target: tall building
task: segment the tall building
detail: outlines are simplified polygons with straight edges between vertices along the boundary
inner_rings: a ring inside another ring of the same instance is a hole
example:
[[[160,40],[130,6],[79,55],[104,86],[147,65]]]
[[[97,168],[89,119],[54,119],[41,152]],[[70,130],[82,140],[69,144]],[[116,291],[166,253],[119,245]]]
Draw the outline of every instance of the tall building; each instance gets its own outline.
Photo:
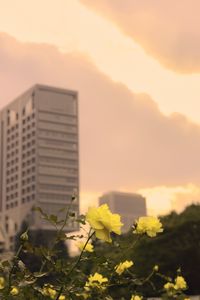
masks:
[[[19,229],[24,220],[28,220],[33,229],[42,228],[51,230],[52,226],[40,218],[38,213],[33,213],[31,210],[33,206],[37,206],[49,214],[54,214],[70,204],[72,193],[76,193],[77,198],[73,203],[73,208],[76,214],[79,210],[79,159],[78,118],[78,93],[74,91],[51,87],[37,84],[31,88],[8,105],[0,112],[0,217],[1,227],[4,232],[4,235],[9,236],[9,246],[12,250],[12,243],[14,236]],[[66,231],[73,231],[78,229],[76,223],[71,222],[67,224]],[[61,219],[64,215],[64,210],[58,215]]]
[[[104,204],[108,205],[112,213],[116,213],[121,215],[121,220],[124,225],[122,228],[122,232],[126,232],[130,229],[134,222],[136,220],[140,217],[146,215],[146,202],[145,198],[138,194],[132,193],[127,193],[121,192],[114,191],[106,193],[99,198],[99,203],[100,205]]]

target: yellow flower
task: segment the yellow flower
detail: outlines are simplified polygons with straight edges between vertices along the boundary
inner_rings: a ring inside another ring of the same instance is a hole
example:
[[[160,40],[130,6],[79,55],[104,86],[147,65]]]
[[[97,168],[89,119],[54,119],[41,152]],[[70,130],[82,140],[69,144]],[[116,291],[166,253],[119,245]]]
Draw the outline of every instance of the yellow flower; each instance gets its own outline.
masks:
[[[181,276],[177,276],[175,280],[175,286],[174,287],[176,290],[181,289],[186,289],[187,287],[187,285],[185,279]]]
[[[89,294],[85,292],[81,293],[76,293],[76,296],[79,297],[84,297],[82,298],[87,299],[89,296]]]
[[[14,296],[19,294],[19,291],[17,287],[13,286],[11,289],[10,294]]]
[[[174,284],[170,282],[168,282],[164,285],[164,289],[169,290],[170,289],[174,289]]]
[[[84,247],[84,245],[86,244],[83,242],[78,242],[76,245],[79,249],[81,252],[83,249],[83,247],[84,249],[84,252],[88,251],[86,252],[93,252],[94,251],[93,246],[91,243],[87,243],[86,247],[85,248]]]
[[[100,274],[96,272],[94,275],[90,275],[88,279],[88,283],[87,281],[84,288],[87,292],[88,291],[92,288],[97,288],[103,290],[106,288],[106,284],[108,281],[109,280],[105,277],[104,277]]]
[[[146,216],[148,217],[140,217],[139,220],[136,221],[136,228],[134,231],[134,233],[138,234],[142,234],[146,233],[149,237],[153,237],[157,235],[156,234],[163,231],[162,225],[160,221],[157,217],[150,217]]]
[[[111,213],[107,204],[104,204],[97,208],[89,208],[87,213],[86,215],[86,219],[89,223],[91,227],[95,230],[96,237],[100,239],[105,241],[110,242],[112,241],[110,235],[111,231],[117,234],[121,234],[121,226],[123,225],[120,220],[120,216],[117,214],[113,214]]]
[[[127,269],[131,267],[133,264],[133,262],[131,261],[127,261],[127,260],[123,262],[116,266],[115,267],[116,274],[117,273],[120,275]]]
[[[142,300],[143,297],[138,295],[132,295],[131,299],[129,300]]]
[[[60,295],[58,299],[59,300],[65,300],[66,299],[64,295]]]
[[[0,290],[4,288],[5,286],[5,279],[2,277],[0,277]]]
[[[54,299],[56,295],[56,293],[57,293],[55,289],[54,290],[52,285],[45,284],[42,290],[42,292],[44,296],[48,296],[52,299]]]

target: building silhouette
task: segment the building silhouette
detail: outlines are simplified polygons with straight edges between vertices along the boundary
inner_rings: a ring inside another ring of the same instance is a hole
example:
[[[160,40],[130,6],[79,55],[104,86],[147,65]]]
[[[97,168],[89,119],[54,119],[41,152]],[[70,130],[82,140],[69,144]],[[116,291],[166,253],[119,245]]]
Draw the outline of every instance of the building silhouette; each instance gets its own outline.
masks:
[[[69,90],[42,85],[37,84],[28,90],[0,111],[0,221],[2,234],[5,238],[5,248],[13,249],[13,245],[14,237],[19,230],[24,219],[30,224],[32,229],[36,229],[41,228],[47,230],[51,230],[52,226],[44,220],[40,218],[38,213],[32,213],[32,206],[38,206],[45,212],[49,214],[55,214],[62,209],[68,206],[71,200],[71,196],[75,193],[77,196],[72,205],[76,215],[79,211],[79,171],[78,106],[78,97],[77,92]],[[78,229],[76,223],[70,222],[65,227],[66,231],[73,231]],[[59,219],[64,216],[65,212],[60,212]]]
[[[132,193],[128,193],[113,191],[103,194],[99,199],[99,203],[100,205],[104,204],[108,205],[112,213],[116,213],[121,215],[121,219],[123,224],[122,231],[123,233],[129,231],[135,220],[136,220],[140,217],[146,215],[146,202],[145,198],[138,194]]]

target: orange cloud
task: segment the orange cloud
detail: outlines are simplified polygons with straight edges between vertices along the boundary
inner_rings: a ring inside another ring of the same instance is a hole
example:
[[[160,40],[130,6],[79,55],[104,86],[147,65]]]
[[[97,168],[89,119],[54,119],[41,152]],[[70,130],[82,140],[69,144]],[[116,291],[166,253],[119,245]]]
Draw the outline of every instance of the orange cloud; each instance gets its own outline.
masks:
[[[176,72],[191,73],[200,71],[200,17],[199,19],[200,4],[200,0],[167,0],[169,1],[143,0],[138,1],[132,0],[123,1],[119,0],[103,0],[99,1],[81,0],[81,2],[92,8],[97,12],[110,19],[117,24],[122,30],[136,41],[141,44],[144,49],[162,63],[163,65],[176,71]]]
[[[134,189],[163,185],[182,185],[191,182],[198,185],[200,176],[200,163],[199,159],[200,147],[200,127],[190,122],[183,115],[175,115],[171,117],[167,117],[160,113],[154,101],[147,94],[135,94],[129,91],[125,86],[115,83],[98,71],[86,57],[80,54],[61,54],[56,48],[46,44],[37,44],[21,43],[4,34],[0,34],[0,77],[1,87],[0,92],[1,106],[5,105],[10,100],[37,82],[57,86],[78,90],[80,97],[79,101],[80,121],[80,150],[81,190],[86,191],[103,192],[109,190],[114,190],[126,185]]]

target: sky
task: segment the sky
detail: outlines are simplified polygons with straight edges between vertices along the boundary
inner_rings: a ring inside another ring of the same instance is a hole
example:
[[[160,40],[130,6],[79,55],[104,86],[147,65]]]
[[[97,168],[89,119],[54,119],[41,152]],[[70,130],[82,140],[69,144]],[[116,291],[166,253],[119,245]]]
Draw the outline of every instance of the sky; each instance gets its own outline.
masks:
[[[161,214],[173,209],[179,210],[192,201],[197,202],[200,198],[200,164],[199,160],[200,146],[200,26],[199,12],[200,4],[199,0],[162,0],[139,0],[103,0],[99,1],[85,0],[28,0],[0,0],[0,108],[34,84],[39,83],[79,90],[80,138],[80,160],[81,204],[83,211],[89,203],[95,204],[99,195],[110,190],[116,190],[142,193],[147,199],[149,214]]]

